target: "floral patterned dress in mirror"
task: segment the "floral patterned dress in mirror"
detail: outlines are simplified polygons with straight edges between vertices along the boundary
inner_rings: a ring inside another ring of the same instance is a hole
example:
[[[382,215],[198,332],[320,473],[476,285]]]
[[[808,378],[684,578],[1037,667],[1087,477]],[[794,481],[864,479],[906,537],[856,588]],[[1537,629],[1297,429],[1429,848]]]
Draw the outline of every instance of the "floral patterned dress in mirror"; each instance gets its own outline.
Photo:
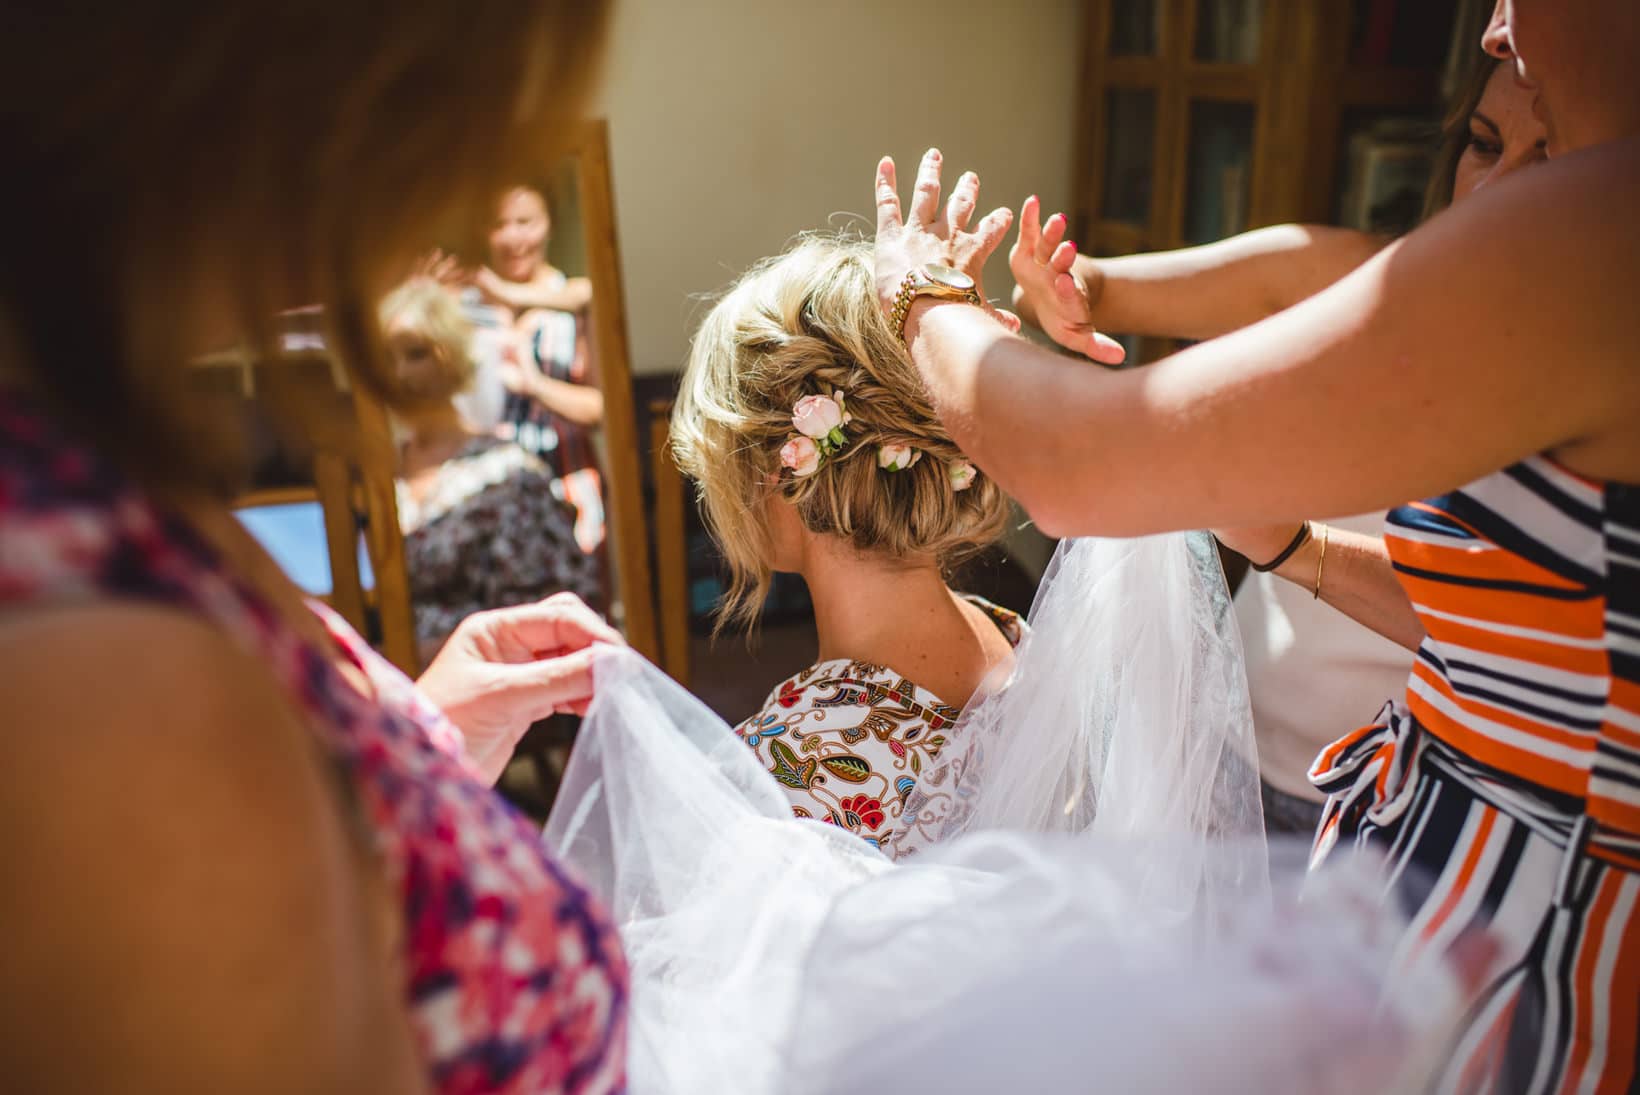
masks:
[[[905,803],[924,770],[931,767],[960,711],[884,665],[836,658],[811,665],[775,688],[761,711],[738,725],[735,731],[789,795],[796,817],[817,819],[850,830],[892,857],[896,853],[895,836]],[[1019,615],[976,597],[967,598],[986,612],[1014,647],[1022,638],[1025,626]]]

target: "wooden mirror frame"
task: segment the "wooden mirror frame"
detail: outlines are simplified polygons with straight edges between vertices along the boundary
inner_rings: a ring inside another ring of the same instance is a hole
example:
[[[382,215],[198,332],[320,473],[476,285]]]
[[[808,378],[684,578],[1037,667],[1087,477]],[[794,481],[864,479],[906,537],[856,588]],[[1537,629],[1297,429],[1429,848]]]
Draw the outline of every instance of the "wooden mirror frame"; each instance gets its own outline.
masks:
[[[590,339],[597,363],[604,402],[603,431],[610,558],[615,593],[623,610],[617,621],[632,648],[655,663],[660,657],[651,574],[625,312],[611,177],[607,122],[600,119],[579,124],[563,153],[573,159],[586,247],[587,275],[591,282]]]

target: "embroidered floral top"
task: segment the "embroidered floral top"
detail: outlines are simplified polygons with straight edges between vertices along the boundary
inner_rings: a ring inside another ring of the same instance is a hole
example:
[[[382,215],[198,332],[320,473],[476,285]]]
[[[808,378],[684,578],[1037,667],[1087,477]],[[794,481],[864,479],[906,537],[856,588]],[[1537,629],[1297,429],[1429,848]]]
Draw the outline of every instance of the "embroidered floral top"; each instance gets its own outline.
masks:
[[[439,466],[432,488],[418,501],[402,481],[397,493],[418,643],[439,643],[468,615],[481,610],[530,602],[566,589],[596,604],[601,591],[595,560],[579,550],[573,531],[575,513],[555,492],[553,475],[543,462],[515,443],[480,437]]]
[[[616,933],[600,908],[543,850],[536,828],[469,773],[457,731],[404,677],[323,606],[315,606],[336,640],[338,651],[371,679],[375,700],[347,683],[332,657],[299,637],[259,595],[236,579],[205,542],[86,449],[63,438],[19,398],[0,389],[0,610],[100,597],[147,600],[195,613],[265,665],[353,791],[356,810],[374,836],[390,885],[403,907],[405,1006],[434,1090],[444,1095],[554,1092],[599,1095],[624,1089],[627,973]]]
[[[944,747],[947,731],[961,713],[932,693],[882,665],[843,659],[817,662],[779,685],[770,695],[763,709],[737,726],[735,730],[789,794],[796,817],[812,818],[847,828],[891,856],[896,853],[896,828],[917,779]],[[1019,615],[971,595],[968,599],[987,612],[1013,647],[1023,638],[1025,624]]]

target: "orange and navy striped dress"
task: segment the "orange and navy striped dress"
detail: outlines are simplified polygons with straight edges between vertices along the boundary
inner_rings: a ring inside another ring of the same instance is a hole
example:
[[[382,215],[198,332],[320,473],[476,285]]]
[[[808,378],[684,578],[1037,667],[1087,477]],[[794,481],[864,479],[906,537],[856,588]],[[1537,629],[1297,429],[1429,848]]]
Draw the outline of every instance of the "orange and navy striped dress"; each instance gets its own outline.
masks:
[[[1392,887],[1412,910],[1400,956],[1409,963],[1483,927],[1500,947],[1483,991],[1466,1018],[1437,1091],[1612,1093],[1640,1090],[1640,622],[1640,486],[1590,482],[1539,456],[1449,494],[1398,508],[1387,515],[1386,540],[1393,563],[1427,632],[1402,702],[1389,704],[1377,722],[1333,744],[1319,756],[1310,777],[1330,797],[1317,838],[1317,860],[1347,840],[1383,854]]]

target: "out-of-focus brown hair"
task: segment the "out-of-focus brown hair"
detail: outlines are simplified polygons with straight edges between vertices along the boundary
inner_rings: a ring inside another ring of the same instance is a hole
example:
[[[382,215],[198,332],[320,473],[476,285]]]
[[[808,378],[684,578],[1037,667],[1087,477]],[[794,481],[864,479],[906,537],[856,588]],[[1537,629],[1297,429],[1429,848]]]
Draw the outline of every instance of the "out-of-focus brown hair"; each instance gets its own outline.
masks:
[[[1470,119],[1484,94],[1487,84],[1500,63],[1481,49],[1481,39],[1491,21],[1492,4],[1484,4],[1477,7],[1470,25],[1456,28],[1455,33],[1461,35],[1460,41],[1468,43],[1467,66],[1448,103],[1433,161],[1421,217],[1425,221],[1447,208],[1452,203],[1457,165],[1470,141]]]
[[[1466,76],[1454,96],[1442,124],[1440,138],[1433,160],[1429,184],[1426,190],[1422,219],[1426,220],[1447,208],[1452,203],[1457,166],[1471,139],[1470,120],[1483,96],[1489,81],[1500,61],[1488,56],[1480,56],[1472,63]]]
[[[24,383],[64,422],[97,444],[128,472],[155,486],[209,483],[220,460],[201,453],[204,426],[189,413],[184,360],[207,347],[188,344],[203,308],[261,351],[270,346],[275,312],[315,301],[325,308],[328,341],[355,381],[393,407],[404,397],[381,346],[376,300],[402,276],[411,258],[456,224],[487,223],[498,181],[542,175],[578,114],[601,53],[607,5],[599,0],[440,0],[396,6],[312,2],[241,4],[184,0],[108,5],[65,1],[12,5],[0,33],[0,140],[10,164],[0,175],[0,205],[9,216],[0,275],[0,312],[18,337]]]

